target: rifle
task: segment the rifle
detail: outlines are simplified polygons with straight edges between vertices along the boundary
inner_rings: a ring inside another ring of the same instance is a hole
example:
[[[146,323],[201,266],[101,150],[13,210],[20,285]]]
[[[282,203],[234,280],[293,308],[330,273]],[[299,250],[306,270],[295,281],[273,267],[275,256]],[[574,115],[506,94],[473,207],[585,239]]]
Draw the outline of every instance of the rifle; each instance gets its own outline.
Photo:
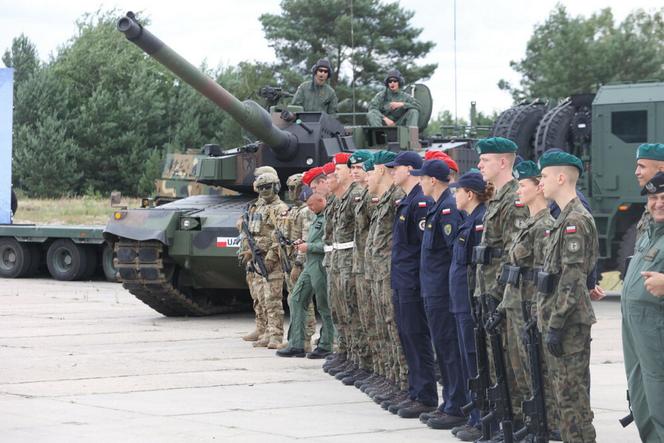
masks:
[[[243,213],[242,219],[241,228],[247,240],[250,250],[252,253],[252,261],[255,270],[256,268],[258,272],[266,281],[268,278],[268,272],[264,260],[262,251],[257,246],[254,238],[249,229],[248,224],[248,210]]]
[[[525,438],[528,433],[534,434],[534,443],[544,443],[549,442],[546,403],[545,398],[544,379],[542,368],[542,363],[541,335],[537,327],[537,318],[531,318],[530,311],[530,303],[524,300],[521,305],[523,317],[525,322],[523,341],[528,354],[530,367],[531,391],[532,395],[529,399],[522,402],[523,415],[529,417],[529,422],[515,433],[515,439],[518,440]]]
[[[292,267],[290,261],[288,257],[288,253],[287,246],[292,246],[293,242],[287,238],[279,228],[276,228],[275,230],[280,249],[280,258],[282,269],[286,274],[290,274]]]
[[[468,274],[469,284],[468,296],[470,305],[471,313],[474,323],[474,336],[476,352],[476,363],[477,375],[468,380],[468,388],[471,393],[471,402],[462,407],[462,412],[467,416],[475,408],[479,409],[481,416],[487,416],[491,411],[491,405],[488,396],[487,391],[491,384],[490,379],[490,372],[487,348],[486,345],[486,332],[483,327],[484,323],[482,319],[482,307],[479,301],[474,297],[474,279],[471,279],[471,273],[476,268],[469,266]],[[491,422],[488,420],[481,422],[482,437],[480,441],[491,440]]]
[[[618,420],[623,428],[624,428],[630,425],[634,420],[630,397],[629,395],[629,391],[626,392],[626,396],[628,403],[629,411],[630,411],[628,415]]]
[[[491,343],[492,354],[495,370],[496,383],[487,389],[487,395],[492,405],[492,411],[480,418],[482,423],[489,423],[495,418],[500,421],[504,437],[504,443],[514,443],[513,424],[513,414],[509,389],[507,384],[506,369],[501,334],[498,332],[484,331],[488,336]],[[481,294],[482,310],[487,316],[495,311],[497,304],[496,300],[488,294]]]

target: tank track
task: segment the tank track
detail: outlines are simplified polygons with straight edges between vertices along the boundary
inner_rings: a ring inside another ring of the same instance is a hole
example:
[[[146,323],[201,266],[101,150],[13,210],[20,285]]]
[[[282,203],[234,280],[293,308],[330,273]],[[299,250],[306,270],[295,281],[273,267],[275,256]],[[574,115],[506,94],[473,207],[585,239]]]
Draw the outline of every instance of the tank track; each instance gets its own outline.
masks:
[[[205,316],[240,311],[243,307],[232,304],[213,304],[204,296],[197,296],[193,288],[191,294],[182,291],[173,285],[175,269],[169,271],[164,265],[164,245],[156,241],[139,242],[120,239],[115,244],[115,256],[114,263],[119,275],[119,280],[127,290],[141,301],[156,311],[168,317],[189,316]]]

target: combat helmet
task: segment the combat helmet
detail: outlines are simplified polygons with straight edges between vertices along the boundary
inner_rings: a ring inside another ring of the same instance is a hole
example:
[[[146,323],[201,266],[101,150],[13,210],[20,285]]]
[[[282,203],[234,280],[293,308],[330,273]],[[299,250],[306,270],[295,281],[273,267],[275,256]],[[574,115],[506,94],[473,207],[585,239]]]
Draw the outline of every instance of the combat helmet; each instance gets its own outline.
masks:
[[[268,173],[274,174],[274,175],[278,176],[278,174],[276,170],[271,166],[266,166],[268,165],[264,166],[261,166],[255,169],[254,172],[254,177],[258,177],[263,174]]]
[[[254,180],[253,186],[255,191],[258,192],[259,187],[265,185],[272,184],[275,193],[279,192],[281,188],[281,183],[278,176],[274,174],[268,172],[260,175]]]

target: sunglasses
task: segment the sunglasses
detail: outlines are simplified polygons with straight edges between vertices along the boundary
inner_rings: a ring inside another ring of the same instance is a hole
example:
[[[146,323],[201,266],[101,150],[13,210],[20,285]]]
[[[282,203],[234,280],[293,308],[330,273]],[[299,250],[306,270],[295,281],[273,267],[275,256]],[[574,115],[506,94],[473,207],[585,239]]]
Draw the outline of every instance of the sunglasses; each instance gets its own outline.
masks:
[[[396,79],[389,79],[388,82],[388,84],[394,83],[398,83],[398,80]]]
[[[260,190],[267,190],[272,189],[272,184],[265,184],[263,185],[257,186],[257,189]]]

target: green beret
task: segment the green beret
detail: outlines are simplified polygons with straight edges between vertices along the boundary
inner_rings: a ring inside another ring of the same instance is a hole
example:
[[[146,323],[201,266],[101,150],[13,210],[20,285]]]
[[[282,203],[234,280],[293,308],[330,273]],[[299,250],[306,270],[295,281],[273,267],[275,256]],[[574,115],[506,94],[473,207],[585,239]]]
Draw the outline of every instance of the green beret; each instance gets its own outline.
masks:
[[[541,177],[541,172],[536,163],[532,161],[522,161],[514,167],[513,174],[516,179],[519,180],[536,177]]]
[[[479,140],[476,145],[475,148],[478,154],[493,154],[512,153],[516,153],[519,147],[512,141],[508,139],[501,137],[493,137]]]
[[[396,157],[396,153],[389,151],[382,150],[382,151],[375,152],[373,155],[373,160],[375,165],[380,165],[388,163],[393,161]]]
[[[372,154],[370,151],[366,150],[359,150],[354,152],[351,156],[348,161],[348,165],[359,164],[363,163],[369,159],[372,158]]]
[[[374,160],[371,158],[370,158],[363,163],[363,168],[365,172],[368,172],[374,170]]]
[[[638,159],[648,159],[660,161],[664,161],[664,144],[660,143],[653,143],[649,144],[642,144],[637,148],[636,157]]]
[[[557,150],[555,151],[546,151],[539,159],[538,165],[540,170],[550,166],[573,166],[578,168],[580,177],[583,173],[583,164],[579,158],[569,153]]]

